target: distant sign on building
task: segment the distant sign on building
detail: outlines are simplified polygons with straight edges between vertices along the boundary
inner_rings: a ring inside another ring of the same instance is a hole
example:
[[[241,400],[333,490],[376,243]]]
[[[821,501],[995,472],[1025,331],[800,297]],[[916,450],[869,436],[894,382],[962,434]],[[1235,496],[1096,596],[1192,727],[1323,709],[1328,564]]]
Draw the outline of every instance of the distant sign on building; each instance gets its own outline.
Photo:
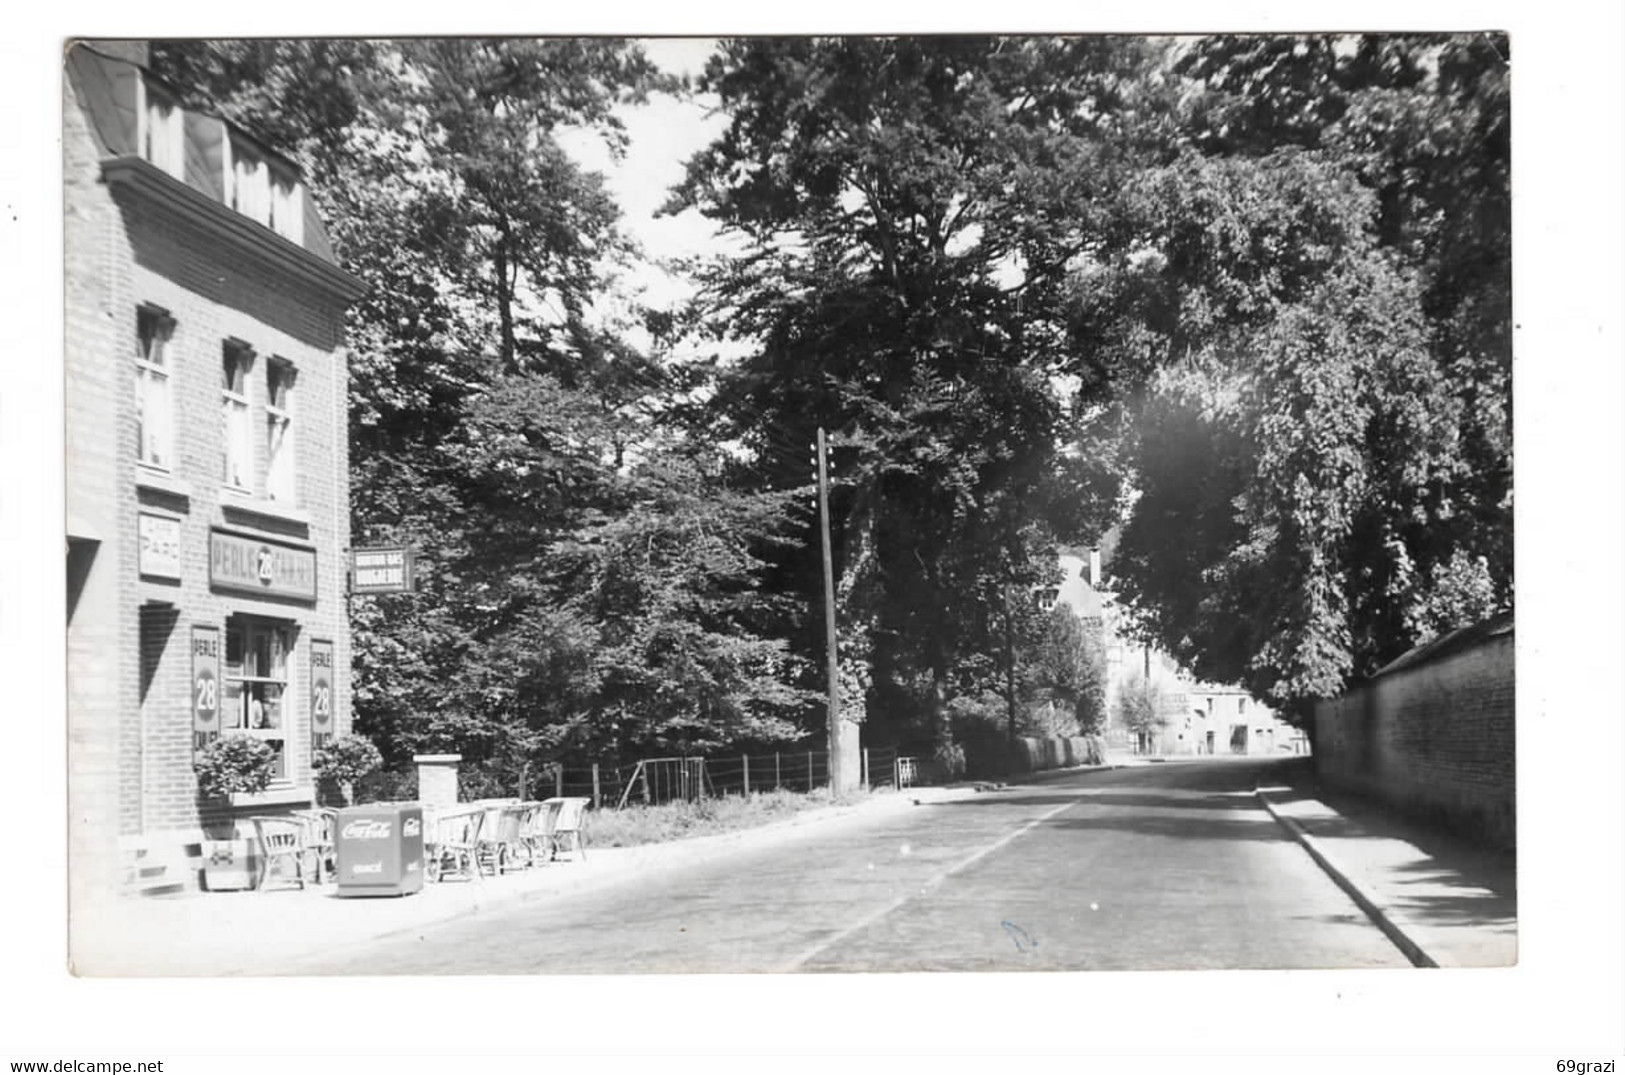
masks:
[[[357,594],[412,592],[415,588],[413,551],[408,547],[394,546],[357,549],[352,550],[351,592]]]

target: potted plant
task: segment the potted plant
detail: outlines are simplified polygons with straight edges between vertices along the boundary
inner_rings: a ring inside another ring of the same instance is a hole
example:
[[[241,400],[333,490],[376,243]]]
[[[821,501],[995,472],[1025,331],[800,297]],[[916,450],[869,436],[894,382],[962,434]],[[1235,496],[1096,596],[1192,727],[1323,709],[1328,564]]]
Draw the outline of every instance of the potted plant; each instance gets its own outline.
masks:
[[[370,740],[359,736],[346,736],[337,739],[316,751],[312,762],[314,770],[323,780],[338,785],[345,806],[354,805],[354,786],[357,781],[379,768],[383,761],[380,751]]]
[[[227,735],[214,740],[198,754],[194,764],[200,794],[207,797],[226,797],[238,793],[258,793],[269,785],[275,773],[277,758],[273,747],[260,739],[243,735]],[[258,872],[251,841],[244,839],[204,841],[204,885],[210,891],[253,888]]]

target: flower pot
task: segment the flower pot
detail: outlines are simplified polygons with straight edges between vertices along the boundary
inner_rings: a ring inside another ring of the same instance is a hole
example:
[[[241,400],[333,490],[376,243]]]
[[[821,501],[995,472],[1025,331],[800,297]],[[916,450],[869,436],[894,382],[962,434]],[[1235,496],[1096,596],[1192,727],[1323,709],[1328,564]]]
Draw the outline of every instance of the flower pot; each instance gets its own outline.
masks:
[[[203,850],[203,888],[209,892],[250,890],[257,886],[260,868],[257,844],[252,840],[240,839],[204,841]]]

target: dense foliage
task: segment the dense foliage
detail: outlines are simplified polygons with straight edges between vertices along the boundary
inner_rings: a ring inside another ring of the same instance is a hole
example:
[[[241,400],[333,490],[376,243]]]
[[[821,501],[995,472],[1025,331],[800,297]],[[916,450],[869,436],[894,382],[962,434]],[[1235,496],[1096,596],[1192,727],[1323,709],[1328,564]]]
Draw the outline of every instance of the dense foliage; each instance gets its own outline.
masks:
[[[1391,35],[1379,37],[753,39],[722,42],[699,83],[728,124],[691,162],[669,208],[698,208],[733,238],[728,253],[692,268],[699,298],[684,311],[642,311],[616,292],[616,275],[639,256],[602,181],[563,149],[562,132],[586,129],[621,147],[620,109],[680,88],[633,44],[609,39],[157,42],[153,63],[204,108],[225,112],[302,161],[343,263],[370,286],[350,323],[353,543],[411,543],[427,573],[420,593],[355,599],[355,723],[397,761],[415,750],[449,748],[511,773],[561,758],[687,751],[800,736],[821,728],[822,567],[807,487],[816,430],[830,431],[841,678],[849,715],[867,722],[865,738],[956,757],[966,729],[1021,730],[1039,705],[1092,728],[1103,714],[1099,651],[1083,623],[1030,600],[1055,582],[1057,548],[1117,538],[1110,571],[1140,630],[1203,678],[1238,683],[1286,707],[1341,688],[1428,636],[1510,605],[1512,589],[1508,101],[1504,38]]]

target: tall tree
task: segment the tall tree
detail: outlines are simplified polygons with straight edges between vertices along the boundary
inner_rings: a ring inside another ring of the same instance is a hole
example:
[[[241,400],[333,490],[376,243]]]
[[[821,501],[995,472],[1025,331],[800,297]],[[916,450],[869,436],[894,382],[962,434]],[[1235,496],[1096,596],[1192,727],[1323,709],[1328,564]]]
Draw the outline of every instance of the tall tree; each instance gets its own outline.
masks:
[[[1119,188],[1108,211],[1117,222],[1111,247],[1077,279],[1080,375],[1097,420],[1121,433],[1132,500],[1117,567],[1149,633],[1206,678],[1245,683],[1262,696],[1290,705],[1337,692],[1421,639],[1444,614],[1484,614],[1510,599],[1510,400],[1506,375],[1506,203],[1504,62],[1491,41],[1427,38],[1212,39],[1176,49],[1171,70],[1189,80],[1176,162],[1146,169]],[[1451,214],[1479,221],[1475,239],[1444,221]]]
[[[694,749],[740,739],[783,737],[803,700],[787,683],[796,677],[795,660],[758,629],[772,598],[759,592],[754,549],[773,545],[790,518],[787,497],[731,490],[720,458],[683,437],[668,412],[690,383],[671,377],[593,308],[617,263],[633,255],[600,177],[584,170],[560,147],[565,128],[595,130],[620,149],[618,107],[675,85],[628,43],[606,39],[486,40],[342,42],[167,42],[154,50],[163,71],[300,159],[331,223],[337,257],[372,286],[351,315],[352,518],[356,542],[410,542],[426,575],[421,593],[357,599],[353,611],[357,725],[378,739],[396,761],[422,748],[457,747],[476,765],[650,749]]]
[[[1136,78],[1144,49],[1136,42],[1109,39],[849,38],[726,41],[700,86],[719,95],[731,122],[721,138],[694,159],[673,206],[696,205],[738,237],[745,252],[711,269],[705,296],[715,333],[748,342],[749,355],[726,372],[713,414],[715,435],[752,449],[755,480],[773,489],[802,483],[806,445],[819,425],[835,430],[835,506],[845,629],[870,676],[873,721],[898,716],[887,732],[907,734],[926,728],[941,747],[947,734],[946,707],[957,666],[1002,652],[1000,612],[1012,588],[1022,591],[1054,574],[1053,525],[1075,506],[1057,478],[1057,427],[1062,411],[1049,376],[1064,364],[1063,298],[1069,267],[1087,249],[1092,200],[1132,152],[1138,123],[1158,122]],[[811,595],[817,576],[810,554],[780,559],[781,583]],[[797,640],[806,654],[822,648],[811,631]]]

